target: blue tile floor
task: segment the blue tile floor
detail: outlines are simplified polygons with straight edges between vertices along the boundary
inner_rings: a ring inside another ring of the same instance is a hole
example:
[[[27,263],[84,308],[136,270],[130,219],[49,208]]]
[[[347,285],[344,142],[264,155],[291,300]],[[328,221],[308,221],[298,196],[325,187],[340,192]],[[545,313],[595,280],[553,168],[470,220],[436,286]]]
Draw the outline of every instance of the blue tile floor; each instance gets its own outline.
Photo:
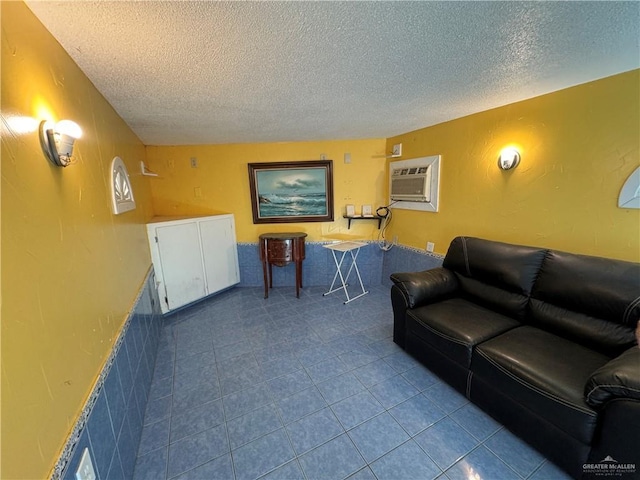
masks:
[[[262,288],[235,288],[165,318],[134,476],[135,480],[186,479],[328,479],[396,479],[521,479],[544,480],[568,478],[551,463],[465,399],[392,342],[392,314],[388,287],[370,287],[370,293],[345,306],[342,291],[323,297],[324,287],[305,287],[297,300],[292,287],[274,288],[265,301]]]

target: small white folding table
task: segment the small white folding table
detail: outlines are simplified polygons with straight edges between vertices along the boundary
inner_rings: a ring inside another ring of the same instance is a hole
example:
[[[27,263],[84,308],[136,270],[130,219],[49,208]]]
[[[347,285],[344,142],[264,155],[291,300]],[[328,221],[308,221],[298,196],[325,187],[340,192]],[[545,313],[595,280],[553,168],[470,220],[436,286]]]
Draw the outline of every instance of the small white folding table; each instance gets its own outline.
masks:
[[[366,246],[367,243],[352,241],[342,241],[344,242],[322,245],[326,248],[331,250],[336,267],[336,272],[334,275],[332,283],[327,292],[322,295],[326,296],[339,290],[344,290],[347,299],[344,303],[344,305],[368,293],[364,287],[357,264],[357,257],[361,247]],[[347,286],[347,282],[353,270],[355,270],[361,290],[356,296],[350,298]],[[349,253],[352,261],[346,276],[343,276],[341,269],[344,260],[347,253]],[[339,278],[342,286],[334,288],[337,278]],[[341,255],[335,253],[340,251]],[[338,260],[338,255],[341,258]]]

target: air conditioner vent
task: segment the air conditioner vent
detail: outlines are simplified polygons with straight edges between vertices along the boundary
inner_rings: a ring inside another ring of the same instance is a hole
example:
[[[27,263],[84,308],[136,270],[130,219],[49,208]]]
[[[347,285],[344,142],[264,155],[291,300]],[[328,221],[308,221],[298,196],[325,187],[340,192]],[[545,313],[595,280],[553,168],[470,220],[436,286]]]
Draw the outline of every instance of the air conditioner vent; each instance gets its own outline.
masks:
[[[400,201],[431,202],[431,197],[430,187],[431,183],[431,170],[428,165],[393,170],[391,181],[391,194],[390,196],[392,201]]]

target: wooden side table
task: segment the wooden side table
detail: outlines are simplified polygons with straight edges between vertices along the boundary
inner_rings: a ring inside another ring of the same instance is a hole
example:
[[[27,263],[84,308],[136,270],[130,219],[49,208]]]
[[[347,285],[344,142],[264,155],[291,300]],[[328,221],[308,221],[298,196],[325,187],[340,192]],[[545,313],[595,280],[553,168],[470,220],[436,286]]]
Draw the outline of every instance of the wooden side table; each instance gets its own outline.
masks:
[[[302,288],[302,262],[305,257],[305,241],[306,233],[298,232],[291,233],[266,233],[259,236],[260,259],[263,267],[264,286],[265,290],[264,298],[268,298],[269,288],[272,288],[272,265],[281,266],[294,262],[296,270],[296,297],[299,298],[299,289]]]

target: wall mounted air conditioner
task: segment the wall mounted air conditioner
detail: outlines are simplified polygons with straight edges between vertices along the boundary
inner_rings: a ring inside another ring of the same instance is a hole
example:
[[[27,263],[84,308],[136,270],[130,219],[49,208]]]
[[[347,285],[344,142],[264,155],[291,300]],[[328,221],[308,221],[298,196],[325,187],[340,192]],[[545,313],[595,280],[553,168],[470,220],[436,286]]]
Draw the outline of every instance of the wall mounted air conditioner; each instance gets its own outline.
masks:
[[[392,201],[431,202],[431,187],[432,165],[397,168],[392,170],[391,181],[390,197]]]

